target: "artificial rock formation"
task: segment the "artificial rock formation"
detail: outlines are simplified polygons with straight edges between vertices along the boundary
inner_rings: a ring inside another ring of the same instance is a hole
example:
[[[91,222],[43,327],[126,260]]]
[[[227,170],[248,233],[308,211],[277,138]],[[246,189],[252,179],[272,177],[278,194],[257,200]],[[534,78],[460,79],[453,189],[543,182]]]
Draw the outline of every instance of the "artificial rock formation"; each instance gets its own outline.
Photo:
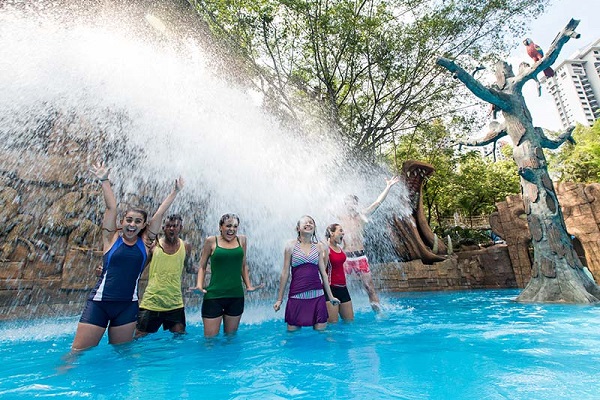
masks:
[[[93,180],[87,170],[90,160],[100,159],[100,148],[115,146],[96,134],[97,143],[91,143],[79,135],[71,134],[71,130],[91,129],[83,122],[58,113],[50,113],[36,133],[38,141],[32,142],[26,137],[0,149],[0,318],[20,318],[32,316],[55,316],[79,313],[90,290],[96,282],[95,267],[102,264],[101,223],[103,208],[102,194],[99,184]],[[117,194],[125,203],[150,209],[156,208],[156,202],[142,186],[138,197],[123,193]],[[190,203],[190,209],[185,212],[187,219],[196,220],[201,207]],[[196,229],[182,233],[192,242],[199,243],[201,232]],[[143,293],[144,281],[139,285]]]
[[[558,200],[561,205],[567,231],[570,235],[579,261],[583,266],[587,267],[597,283],[600,276],[600,184],[595,183],[591,184],[561,182],[555,184]],[[492,230],[506,241],[510,258],[515,274],[518,287],[524,288],[531,278],[533,254],[532,239],[529,229],[523,203],[520,195],[507,197],[506,201],[496,204],[497,211],[489,217]]]

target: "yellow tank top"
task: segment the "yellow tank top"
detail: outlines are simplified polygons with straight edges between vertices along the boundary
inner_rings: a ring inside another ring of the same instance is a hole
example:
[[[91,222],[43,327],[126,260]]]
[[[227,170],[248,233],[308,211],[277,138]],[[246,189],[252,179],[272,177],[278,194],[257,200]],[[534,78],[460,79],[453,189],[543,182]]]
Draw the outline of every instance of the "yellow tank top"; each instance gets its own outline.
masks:
[[[176,253],[170,255],[164,252],[159,245],[154,250],[149,267],[149,273],[148,284],[140,304],[140,308],[156,311],[168,311],[183,307],[183,300],[181,288],[181,280],[186,254],[184,241],[179,238],[180,246]]]

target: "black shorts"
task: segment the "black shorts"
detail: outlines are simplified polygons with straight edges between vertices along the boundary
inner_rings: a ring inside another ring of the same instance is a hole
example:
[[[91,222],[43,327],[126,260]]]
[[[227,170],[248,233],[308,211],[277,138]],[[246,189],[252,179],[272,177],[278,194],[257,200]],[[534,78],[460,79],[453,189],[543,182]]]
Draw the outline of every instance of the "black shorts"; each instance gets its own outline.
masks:
[[[136,327],[138,331],[146,333],[156,333],[162,324],[164,330],[169,330],[178,324],[182,324],[185,330],[186,324],[184,307],[167,311],[154,311],[140,308]]]
[[[203,299],[201,310],[202,316],[204,318],[217,318],[224,315],[231,316],[239,316],[243,313],[244,307],[244,297],[238,297],[234,298],[225,298],[207,299]]]
[[[334,285],[330,286],[333,296],[340,300],[340,303],[345,303],[351,301],[351,299],[350,295],[346,286],[332,286]],[[330,300],[326,293],[325,294],[327,301],[329,301]]]
[[[105,328],[108,326],[114,327],[128,324],[137,320],[138,314],[138,301],[99,301],[87,300],[81,317],[79,322],[90,324]]]

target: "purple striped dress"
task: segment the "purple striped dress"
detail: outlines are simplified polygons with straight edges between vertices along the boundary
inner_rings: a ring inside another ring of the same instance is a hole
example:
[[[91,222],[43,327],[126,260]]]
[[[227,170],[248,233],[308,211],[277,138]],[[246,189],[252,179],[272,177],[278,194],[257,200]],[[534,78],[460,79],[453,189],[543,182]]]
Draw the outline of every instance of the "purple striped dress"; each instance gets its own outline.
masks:
[[[328,315],[324,293],[318,265],[319,259],[319,253],[316,245],[312,243],[310,253],[307,256],[301,249],[298,241],[293,248],[291,258],[292,276],[287,305],[286,303],[285,320],[289,325],[298,326],[312,326],[318,323],[327,323]]]

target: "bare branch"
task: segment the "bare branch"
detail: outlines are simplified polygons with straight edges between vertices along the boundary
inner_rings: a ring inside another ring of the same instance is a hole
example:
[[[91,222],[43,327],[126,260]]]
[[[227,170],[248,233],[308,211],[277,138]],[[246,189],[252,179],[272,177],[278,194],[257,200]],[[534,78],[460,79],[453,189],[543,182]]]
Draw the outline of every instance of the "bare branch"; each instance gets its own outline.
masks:
[[[493,122],[489,125],[490,129],[483,138],[479,139],[472,140],[465,142],[459,142],[459,144],[467,146],[484,146],[496,142],[503,137],[507,136],[507,128],[505,124],[501,124],[497,122]]]
[[[554,150],[561,146],[565,141],[569,141],[570,143],[575,144],[575,140],[573,139],[572,134],[576,126],[570,126],[566,131],[559,135],[557,139],[555,140],[548,138],[544,133],[543,129],[539,127],[534,128],[541,139],[541,145],[545,148]]]
[[[521,86],[530,79],[535,79],[539,73],[550,67],[556,60],[561,51],[563,46],[572,38],[578,39],[581,35],[574,30],[579,24],[580,20],[571,19],[565,27],[554,39],[544,58],[531,66],[530,68],[526,69],[516,78],[515,85],[517,86]]]
[[[498,107],[503,110],[507,110],[510,109],[510,103],[501,98],[498,91],[486,87],[477,80],[469,73],[459,66],[454,61],[441,57],[437,59],[437,64],[445,68],[449,71],[453,73],[455,77],[465,84],[471,92],[481,99]]]

